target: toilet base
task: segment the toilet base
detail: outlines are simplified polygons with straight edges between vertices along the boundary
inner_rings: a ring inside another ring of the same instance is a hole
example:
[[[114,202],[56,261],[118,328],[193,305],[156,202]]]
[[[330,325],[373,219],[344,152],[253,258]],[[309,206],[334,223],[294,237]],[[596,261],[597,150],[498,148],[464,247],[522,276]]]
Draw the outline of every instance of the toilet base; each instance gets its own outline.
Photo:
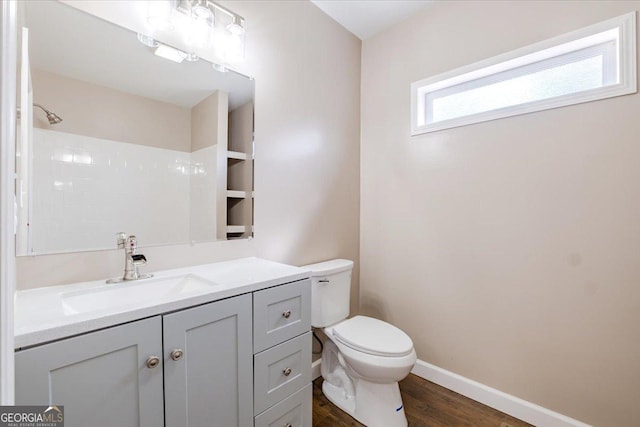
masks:
[[[348,395],[343,387],[338,387],[324,380],[322,388],[323,394],[334,404],[361,423],[369,427],[407,427],[408,423],[406,417],[399,389],[398,383],[382,384],[369,382],[362,379],[356,379],[355,396]]]
[[[331,403],[332,403],[348,414],[354,417],[355,409],[355,396],[350,396],[345,392],[344,388],[336,386],[332,384],[325,380],[322,385],[322,389],[323,393]]]

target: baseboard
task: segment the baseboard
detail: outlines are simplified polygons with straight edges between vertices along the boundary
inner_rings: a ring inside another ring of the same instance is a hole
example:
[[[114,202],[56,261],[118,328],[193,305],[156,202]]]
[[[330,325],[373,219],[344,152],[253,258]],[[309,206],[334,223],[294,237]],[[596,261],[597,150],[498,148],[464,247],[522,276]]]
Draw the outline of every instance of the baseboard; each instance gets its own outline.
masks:
[[[321,375],[321,359],[317,359],[319,360],[313,361],[311,367],[312,365],[312,381],[320,377]]]
[[[416,375],[481,403],[536,426],[551,427],[592,427],[584,423],[524,400],[500,391],[462,376],[446,370],[418,359],[411,373]]]

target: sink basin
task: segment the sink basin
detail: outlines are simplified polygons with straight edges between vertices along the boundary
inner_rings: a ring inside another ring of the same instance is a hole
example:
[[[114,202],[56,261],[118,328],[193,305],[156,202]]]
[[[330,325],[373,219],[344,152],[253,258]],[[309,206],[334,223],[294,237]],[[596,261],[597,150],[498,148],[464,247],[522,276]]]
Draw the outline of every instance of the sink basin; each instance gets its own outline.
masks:
[[[140,307],[152,305],[163,299],[179,299],[183,296],[200,293],[209,290],[217,284],[192,274],[179,276],[151,278],[135,281],[126,281],[111,285],[107,285],[97,288],[63,293],[61,297],[64,313],[68,315],[109,309],[110,310],[131,306]]]

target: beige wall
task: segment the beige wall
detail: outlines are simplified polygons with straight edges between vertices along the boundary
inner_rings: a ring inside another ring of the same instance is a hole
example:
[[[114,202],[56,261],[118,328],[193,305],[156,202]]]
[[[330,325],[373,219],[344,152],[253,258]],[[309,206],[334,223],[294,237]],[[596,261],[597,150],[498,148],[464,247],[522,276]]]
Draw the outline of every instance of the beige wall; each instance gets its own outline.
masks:
[[[217,91],[204,99],[191,109],[191,152],[214,145],[219,144],[226,146],[227,142],[228,110],[228,93]],[[220,134],[225,137],[223,141],[218,141]]]
[[[191,116],[190,109],[154,100],[37,69],[31,69],[34,102],[40,104],[62,117],[63,121],[55,125],[49,124],[43,111],[34,107],[34,126],[41,128],[122,142],[133,143],[167,149],[190,152],[190,125]]]
[[[363,313],[379,315],[402,328],[413,338],[420,359],[595,426],[638,426],[640,411],[637,398],[640,375],[640,185],[640,94],[632,95],[509,118],[413,137],[410,133],[410,84],[414,81],[462,66],[640,8],[640,2],[449,1],[436,3],[403,24],[363,43],[362,66],[361,305]]]
[[[253,102],[251,100],[229,112],[228,118],[229,136],[229,150],[247,153],[251,153],[253,148],[254,108]]]
[[[235,1],[224,3],[247,19],[247,68],[256,77],[255,136],[255,231],[258,256],[298,265],[340,257],[354,260],[359,265],[359,228],[360,56],[361,42],[312,4],[305,1]],[[357,309],[358,285],[358,268],[354,273],[352,295],[352,313]]]
[[[246,19],[247,37],[246,62],[240,70],[256,79],[256,181],[255,240],[148,248],[143,251],[149,260],[146,270],[154,270],[220,260],[255,254],[268,259],[294,264],[304,264],[337,257],[351,258],[358,263],[359,239],[359,134],[360,41],[310,3],[301,1],[235,1],[224,3]],[[122,273],[122,253],[115,250],[73,254],[18,258],[18,288],[25,288],[83,280],[104,278]],[[358,294],[356,271],[353,296],[354,311]],[[79,2],[87,7],[95,7],[93,3]]]

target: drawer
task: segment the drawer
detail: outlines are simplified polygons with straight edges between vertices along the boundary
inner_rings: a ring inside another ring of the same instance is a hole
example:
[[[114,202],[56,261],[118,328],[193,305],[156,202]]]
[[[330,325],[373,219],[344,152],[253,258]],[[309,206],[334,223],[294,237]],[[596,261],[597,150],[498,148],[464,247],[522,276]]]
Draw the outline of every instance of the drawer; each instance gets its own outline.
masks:
[[[282,342],[302,334],[310,330],[311,303],[310,299],[311,289],[311,281],[308,279],[301,281],[275,287],[253,293],[254,323],[254,353],[257,353]]]
[[[311,382],[311,331],[302,335],[255,355],[254,360],[254,413],[259,414],[280,401],[284,399]]]
[[[312,384],[308,384],[305,387],[281,402],[259,415],[255,417],[254,427],[283,427],[287,426],[296,427],[312,427]]]

